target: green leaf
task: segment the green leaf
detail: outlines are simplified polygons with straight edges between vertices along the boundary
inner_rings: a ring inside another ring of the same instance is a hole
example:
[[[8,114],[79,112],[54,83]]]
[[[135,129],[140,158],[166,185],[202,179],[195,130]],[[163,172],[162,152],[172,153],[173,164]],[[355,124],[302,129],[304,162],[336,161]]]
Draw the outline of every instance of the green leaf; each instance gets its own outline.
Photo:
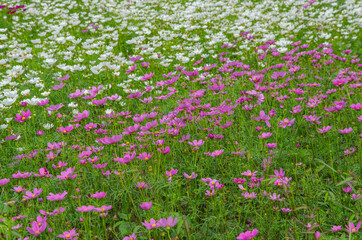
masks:
[[[338,183],[336,186],[339,186],[345,184],[350,181],[353,180],[353,177],[349,177],[344,180]]]

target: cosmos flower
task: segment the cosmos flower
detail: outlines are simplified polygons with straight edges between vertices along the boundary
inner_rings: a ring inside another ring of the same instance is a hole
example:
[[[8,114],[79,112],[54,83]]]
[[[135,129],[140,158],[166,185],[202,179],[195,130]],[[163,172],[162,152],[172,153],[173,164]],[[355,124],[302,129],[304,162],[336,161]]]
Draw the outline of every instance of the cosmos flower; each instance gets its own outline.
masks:
[[[63,232],[63,234],[57,236],[64,239],[68,239],[73,240],[78,239],[75,237],[79,235],[80,234],[76,233],[76,230],[75,229],[71,229],[73,230]]]
[[[54,193],[49,193],[50,195],[46,197],[49,201],[60,201],[64,199],[67,194],[67,193],[65,190],[63,193],[53,194]]]
[[[26,112],[24,111],[21,112],[21,114],[16,114],[16,117],[14,117],[14,121],[15,120],[18,122],[25,122],[25,120],[26,120],[30,117],[31,113],[32,112],[28,109]]]
[[[253,238],[257,235],[258,231],[257,229],[253,229],[252,231],[247,231],[243,233],[242,233],[239,235],[238,236],[236,239],[241,240],[249,240]]]

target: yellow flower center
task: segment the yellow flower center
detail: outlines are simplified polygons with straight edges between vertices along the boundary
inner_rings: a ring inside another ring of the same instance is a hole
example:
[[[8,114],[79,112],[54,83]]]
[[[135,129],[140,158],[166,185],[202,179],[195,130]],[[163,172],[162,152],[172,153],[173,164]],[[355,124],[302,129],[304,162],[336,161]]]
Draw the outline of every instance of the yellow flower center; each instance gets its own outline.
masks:
[[[191,179],[191,176],[187,177],[190,179]]]
[[[155,227],[156,225],[157,224],[152,224],[152,227]]]
[[[37,234],[41,232],[39,231],[35,231],[36,234],[37,232]]]
[[[62,131],[65,133],[66,133],[66,130]]]
[[[22,120],[25,120],[25,117],[22,117]]]
[[[69,238],[70,236],[70,234],[67,234],[66,237]]]
[[[354,228],[350,231],[355,232],[356,232],[356,229]]]
[[[148,160],[148,157],[145,157],[145,160]]]

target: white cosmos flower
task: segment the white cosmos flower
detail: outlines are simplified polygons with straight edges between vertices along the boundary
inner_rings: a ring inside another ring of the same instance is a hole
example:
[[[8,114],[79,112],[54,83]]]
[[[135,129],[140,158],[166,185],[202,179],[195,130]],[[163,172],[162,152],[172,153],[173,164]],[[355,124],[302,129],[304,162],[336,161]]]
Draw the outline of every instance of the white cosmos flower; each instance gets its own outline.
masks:
[[[45,123],[47,124],[43,124],[43,127],[48,130],[52,128],[54,125],[50,123]]]

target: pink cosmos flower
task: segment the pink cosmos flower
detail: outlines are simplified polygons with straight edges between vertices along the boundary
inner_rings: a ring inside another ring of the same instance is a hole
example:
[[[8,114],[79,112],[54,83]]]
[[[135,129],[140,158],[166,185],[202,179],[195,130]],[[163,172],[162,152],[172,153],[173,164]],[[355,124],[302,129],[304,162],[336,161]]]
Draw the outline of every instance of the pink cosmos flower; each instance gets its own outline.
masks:
[[[335,232],[342,230],[342,226],[335,226],[331,227],[331,230]]]
[[[28,109],[26,112],[24,111],[21,112],[21,114],[16,114],[16,118],[15,116],[14,119],[15,120],[19,122],[25,122],[25,120],[26,120],[30,117],[31,113],[32,112]]]
[[[22,173],[21,174],[20,169],[17,173],[12,175],[13,178],[29,178],[32,174],[33,173],[28,173],[26,172]]]
[[[293,120],[288,120],[286,117],[284,120],[279,122],[279,126],[277,127],[281,127],[286,128],[286,126],[292,126],[294,124],[295,118],[291,119]]]
[[[58,132],[66,134],[67,133],[74,129],[73,125],[69,125],[71,126],[61,127],[60,127],[55,131],[59,131]]]
[[[225,151],[222,149],[220,150],[216,150],[209,155],[213,157],[219,156]]]
[[[209,196],[213,196],[215,193],[213,188],[211,192],[208,190],[207,189],[205,195]]]
[[[72,168],[65,169],[67,170],[62,172],[61,171],[61,175],[58,175],[57,178],[63,180],[69,180],[73,179],[78,175],[76,174],[73,175],[75,168],[75,167]]]
[[[361,226],[361,222],[358,222],[358,223],[355,227],[354,223],[350,222],[349,221],[348,227],[346,224],[346,228],[345,230],[350,233],[354,233],[358,231]]]
[[[46,221],[39,223],[35,221],[31,223],[31,227],[30,227],[25,228],[27,229],[29,233],[35,236],[38,236],[39,235],[46,229],[47,225]]]
[[[253,229],[250,233],[250,231],[246,231],[246,232],[240,234],[237,238],[239,240],[249,240],[253,238],[257,235],[258,231],[257,229]]]
[[[147,210],[151,209],[152,206],[152,202],[147,202],[140,204],[140,206],[143,210]]]
[[[146,222],[141,223],[148,229],[157,228],[160,226],[158,222],[156,222],[156,220],[152,218],[151,217],[150,222],[144,221]]]
[[[265,139],[271,136],[273,133],[268,132],[266,133],[263,132],[261,135],[258,135],[259,138],[264,139]]]
[[[270,149],[273,149],[277,147],[277,143],[266,143],[265,146]]]
[[[89,212],[93,210],[94,210],[95,207],[91,205],[87,206],[84,206],[78,207],[77,206],[76,211],[83,212]]]
[[[40,189],[34,188],[33,193],[29,191],[26,191],[26,195],[23,198],[27,200],[36,198],[38,196],[42,193],[43,189],[41,187]]]
[[[130,235],[123,238],[122,240],[136,240],[137,236],[137,235],[133,233],[133,234]]]
[[[111,137],[107,137],[99,139],[96,139],[96,141],[104,144],[113,144],[118,142],[122,140],[122,134],[118,135],[115,135]]]
[[[259,116],[254,118],[254,120],[259,121],[264,121],[270,129],[271,126],[270,121],[269,123],[270,117],[267,115],[266,115],[264,111],[260,111]]]
[[[72,230],[68,232],[68,231],[63,232],[63,234],[57,236],[64,239],[67,239],[74,240],[78,238],[74,236],[78,236],[80,234],[76,233],[76,231],[77,230],[73,229]]]
[[[163,218],[158,221],[159,226],[166,228],[170,228],[176,225],[178,221],[177,218],[173,219],[170,215],[170,217],[166,219],[167,218]]]
[[[104,198],[107,194],[106,192],[97,192],[93,194],[91,194],[91,197],[95,198],[100,199]]]
[[[327,132],[333,127],[329,126],[323,126],[323,128],[322,129],[318,129],[318,133],[321,133],[322,134]]]
[[[145,152],[144,152],[138,156],[137,157],[138,159],[148,161],[152,156],[152,154]]]
[[[205,143],[202,139],[200,140],[193,140],[192,142],[188,142],[189,144],[190,145],[195,147],[196,148],[197,148],[203,145]]]
[[[63,193],[53,194],[54,193],[49,193],[50,195],[46,197],[48,200],[53,201],[60,201],[64,199],[67,194],[67,193],[65,190]]]
[[[7,178],[3,179],[0,179],[0,186],[2,186],[7,185],[10,181],[10,179],[5,179]]]
[[[23,186],[17,186],[19,187],[15,187],[12,189],[10,190],[12,191],[20,193],[21,192],[25,191],[27,190],[21,187]]]
[[[252,172],[250,170],[246,170],[248,171],[241,173],[241,175],[253,177],[255,177],[255,175],[257,172],[258,171]]]
[[[140,189],[145,188],[148,186],[145,182],[137,182],[137,183],[136,187]]]
[[[112,205],[108,205],[110,206],[102,206],[99,208],[94,208],[94,211],[103,213],[104,212],[109,210],[112,209]]]
[[[68,163],[60,161],[59,161],[57,165],[53,164],[52,165],[53,168],[60,168],[64,167],[68,165]]]
[[[191,175],[189,175],[186,173],[183,174],[185,178],[190,179],[195,179],[197,177],[197,173],[196,175],[193,171]]]
[[[254,192],[250,193],[246,192],[245,193],[241,193],[242,197],[243,195],[245,199],[250,199],[258,197],[256,196],[258,195]]]
[[[347,134],[353,131],[353,129],[351,126],[350,128],[346,128],[342,130],[339,129],[338,131],[343,134]]]

